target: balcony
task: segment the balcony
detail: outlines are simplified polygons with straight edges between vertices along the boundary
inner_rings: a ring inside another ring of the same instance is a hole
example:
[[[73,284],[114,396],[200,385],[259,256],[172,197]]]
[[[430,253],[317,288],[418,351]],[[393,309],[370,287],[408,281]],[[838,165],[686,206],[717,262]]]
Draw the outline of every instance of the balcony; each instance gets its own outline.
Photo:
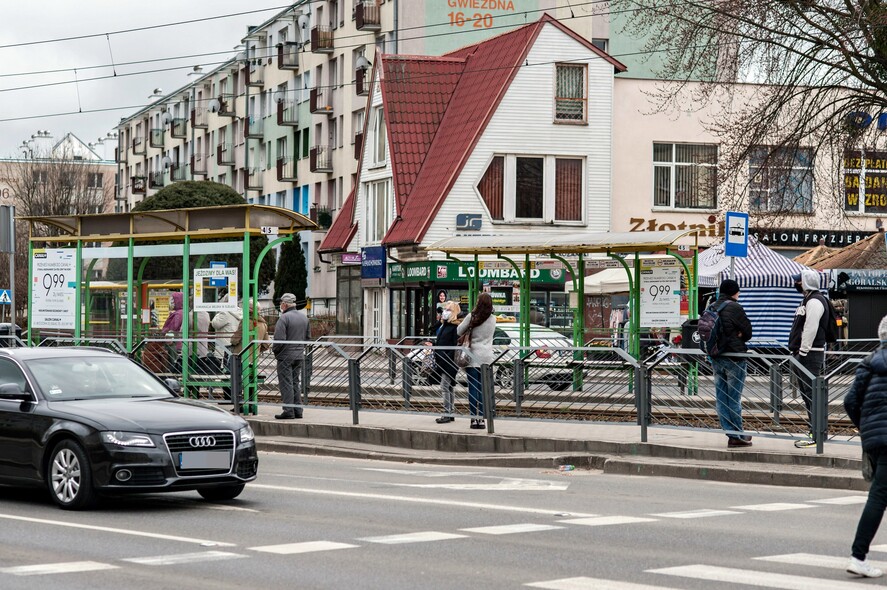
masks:
[[[180,164],[173,164],[170,168],[170,178],[172,182],[177,182],[186,180],[187,170],[185,166]]]
[[[114,157],[115,161],[119,163],[127,163],[128,159],[127,150],[122,148],[120,144],[116,148],[115,146]]]
[[[263,189],[263,168],[249,168],[247,176],[247,190],[262,191]]]
[[[355,75],[355,84],[356,94],[360,96],[367,96],[369,92],[369,82],[366,69],[361,68],[356,70]]]
[[[381,30],[381,11],[378,0],[359,0],[355,7],[355,18],[356,28],[361,31],[377,31]]]
[[[262,58],[255,58],[257,59],[250,60],[244,69],[245,83],[247,86],[256,87],[264,87],[264,74],[265,66],[262,62]]]
[[[147,189],[147,178],[144,176],[133,176],[131,179],[132,194],[145,194]]]
[[[190,161],[191,169],[194,175],[207,175],[207,162],[208,158],[206,154],[200,153],[195,153],[191,155]]]
[[[331,26],[315,26],[311,31],[311,35],[310,39],[311,45],[311,49],[313,53],[333,53],[333,32]]]
[[[278,49],[278,68],[282,70],[298,70],[300,62],[299,57],[299,51],[298,44],[294,42],[285,42],[277,45]]]
[[[171,129],[171,136],[174,138],[187,138],[187,126],[188,118],[174,118],[172,122]]]
[[[146,146],[144,140],[141,136],[134,136],[132,139],[132,151],[134,155],[144,155],[146,152]]]
[[[299,122],[298,111],[298,107],[296,103],[292,101],[277,102],[277,124],[283,126],[298,126]]]
[[[235,163],[235,156],[232,144],[228,143],[220,143],[217,147],[217,164],[221,166],[233,166]]]
[[[362,153],[364,135],[362,131],[355,134],[354,139],[354,159],[359,160]]]
[[[155,148],[163,148],[165,141],[165,130],[162,128],[154,128],[150,130],[149,139],[149,143],[150,147]]]
[[[283,182],[297,182],[297,163],[295,159],[288,157],[282,157],[277,159],[276,170],[277,168],[277,180]]]
[[[234,95],[230,93],[223,93],[218,96],[219,106],[219,110],[218,112],[219,116],[227,116],[232,117],[236,116]]]
[[[164,184],[164,174],[161,170],[161,172],[149,172],[148,177],[148,188],[153,189],[158,189],[163,188]]]
[[[204,129],[208,128],[208,123],[207,110],[204,108],[196,108],[191,110],[191,124],[193,128],[198,129]]]
[[[330,101],[329,94],[324,90],[316,88],[311,88],[309,95],[309,111],[314,114],[326,114],[330,116],[334,115],[332,105]]]
[[[249,138],[263,139],[264,135],[264,118],[250,117],[248,123],[244,121],[245,136]]]
[[[322,145],[324,146],[315,146],[311,148],[309,153],[310,171],[314,172],[331,173],[333,170],[332,165],[331,150],[330,146]]]

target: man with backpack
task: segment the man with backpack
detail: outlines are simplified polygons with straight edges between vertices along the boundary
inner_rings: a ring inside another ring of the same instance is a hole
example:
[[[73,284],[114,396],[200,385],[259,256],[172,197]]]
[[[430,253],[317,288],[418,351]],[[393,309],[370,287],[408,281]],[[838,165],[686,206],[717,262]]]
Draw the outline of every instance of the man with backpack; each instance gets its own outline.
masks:
[[[796,310],[789,337],[789,349],[798,362],[815,378],[821,374],[824,367],[825,349],[831,305],[820,291],[820,277],[817,271],[808,269],[792,277],[796,290],[805,296]],[[795,441],[795,447],[800,448],[814,447],[816,443],[812,435],[813,427],[812,393],[813,387],[812,379],[800,371],[796,371],[798,386],[808,414],[809,433],[805,438]]]
[[[747,370],[747,359],[724,356],[724,353],[747,353],[746,342],[752,338],[752,326],[742,306],[738,302],[740,289],[736,280],[726,279],[719,285],[719,299],[708,308],[699,324],[712,324],[705,335],[700,329],[700,337],[708,340],[703,342],[703,349],[710,355],[714,375],[716,398],[716,409],[722,429],[728,433],[728,448],[752,447],[751,436],[742,434],[741,397]],[[712,313],[716,314],[716,319],[712,321]]]

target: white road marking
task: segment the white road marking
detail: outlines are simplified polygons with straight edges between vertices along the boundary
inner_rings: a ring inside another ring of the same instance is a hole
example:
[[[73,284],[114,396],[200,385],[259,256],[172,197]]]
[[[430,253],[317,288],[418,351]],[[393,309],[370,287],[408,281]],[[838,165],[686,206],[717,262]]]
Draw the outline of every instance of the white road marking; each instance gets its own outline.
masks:
[[[801,553],[756,557],[755,560],[788,564],[830,568],[840,570],[844,570],[848,564],[849,560],[849,556],[835,556]],[[866,560],[869,564],[882,569],[887,569],[887,562],[881,561]]]
[[[815,507],[808,504],[790,503],[766,503],[768,504],[763,504],[739,506],[730,507],[737,510],[755,511],[768,512],[815,508]]]
[[[295,493],[310,494],[379,500],[422,504],[439,505],[450,507],[467,508],[477,508],[487,510],[493,510],[555,516],[565,512],[578,516],[595,516],[591,514],[576,513],[571,511],[559,509],[554,510],[494,504],[455,501],[451,500],[392,495],[303,488],[252,483],[249,489],[258,490],[287,491]]]
[[[887,552],[887,544],[880,544],[878,545],[874,545],[870,546],[870,551],[879,552]]]
[[[172,555],[150,557],[130,558],[122,559],[122,561],[144,565],[161,566],[200,562],[226,560],[236,558],[244,558],[248,556],[229,552],[217,551],[200,552]]]
[[[658,585],[654,586],[627,582],[599,579],[584,577],[574,577],[548,581],[525,584],[525,586],[552,590],[669,590],[668,588]]]
[[[848,496],[807,501],[807,502],[820,504],[841,505],[864,504],[867,500],[867,496],[863,495],[856,495],[852,496]]]
[[[689,519],[720,516],[742,514],[741,512],[726,510],[704,509],[697,510],[654,514],[650,516],[680,519]]]
[[[422,477],[436,478],[441,477],[470,476],[477,476],[479,472],[465,471],[449,471],[451,472],[439,471],[397,469],[385,468],[362,468],[363,470],[376,472],[407,475]]]
[[[487,490],[492,491],[563,491],[569,488],[570,482],[561,482],[511,478],[507,478],[495,483],[452,483],[430,484],[419,484],[386,482],[387,486],[430,489],[468,490],[475,491]]]
[[[314,541],[312,542],[305,542],[275,545],[252,547],[248,549],[255,551],[285,555],[334,550],[360,547],[356,545],[326,541]]]
[[[625,516],[600,516],[588,518],[578,518],[558,521],[563,523],[587,526],[602,526],[622,524],[628,524],[648,522],[655,522],[657,519]]]
[[[209,504],[204,503],[201,507],[205,509],[217,510],[224,511],[247,512],[252,513],[259,513],[259,510],[236,506],[221,505],[217,505]]]
[[[784,590],[855,590],[870,589],[872,585],[839,580],[820,579],[802,576],[789,575],[770,572],[749,570],[703,565],[683,566],[646,570],[648,574],[653,573],[695,579],[747,585]]]
[[[435,531],[421,532],[374,537],[362,538],[358,540],[367,542],[385,544],[401,544],[427,542],[446,540],[461,538],[465,538],[467,536],[456,534],[439,532]]]
[[[566,528],[561,526],[542,524],[528,523],[518,524],[494,526],[481,527],[458,529],[463,532],[497,535],[534,532],[561,529]]]
[[[0,573],[15,575],[20,576],[41,575],[84,572],[117,569],[115,565],[91,561],[81,561],[77,562],[46,564],[0,568]]]
[[[197,544],[211,544],[215,546],[226,547],[232,547],[237,545],[231,543],[227,543],[195,538],[185,537],[125,529],[82,524],[69,522],[18,516],[7,514],[0,514],[0,519],[14,520],[33,523],[89,530],[134,536],[152,538],[163,540],[174,541]]]

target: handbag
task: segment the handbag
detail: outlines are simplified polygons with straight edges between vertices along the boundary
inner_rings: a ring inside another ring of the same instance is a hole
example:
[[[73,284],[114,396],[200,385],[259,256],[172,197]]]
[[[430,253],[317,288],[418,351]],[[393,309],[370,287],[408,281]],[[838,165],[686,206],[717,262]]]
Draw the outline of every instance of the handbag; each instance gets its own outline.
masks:
[[[861,469],[863,478],[866,482],[871,482],[874,476],[876,465],[873,455],[864,450],[862,452],[862,465]]]
[[[466,368],[471,364],[472,358],[470,352],[470,335],[471,331],[470,330],[459,339],[458,344],[460,348],[455,351],[454,357],[454,361],[457,367],[462,368]]]

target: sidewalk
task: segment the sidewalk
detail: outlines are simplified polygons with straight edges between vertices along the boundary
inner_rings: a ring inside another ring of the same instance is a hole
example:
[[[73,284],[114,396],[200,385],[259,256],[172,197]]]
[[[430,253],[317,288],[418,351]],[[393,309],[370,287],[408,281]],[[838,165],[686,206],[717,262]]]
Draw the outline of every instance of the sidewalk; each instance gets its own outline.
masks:
[[[647,444],[640,442],[640,427],[636,425],[503,419],[495,420],[495,434],[470,429],[466,417],[444,425],[436,424],[434,415],[385,411],[360,411],[360,425],[353,425],[351,410],[307,407],[302,420],[275,420],[279,406],[260,406],[258,416],[246,416],[256,433],[259,450],[432,464],[548,468],[568,465],[612,474],[658,476],[789,486],[815,487],[865,491],[869,488],[860,475],[860,449],[858,444],[826,443],[824,455],[815,455],[815,448],[797,449],[790,439],[754,436],[754,447],[729,451],[722,433],[649,427]]]

